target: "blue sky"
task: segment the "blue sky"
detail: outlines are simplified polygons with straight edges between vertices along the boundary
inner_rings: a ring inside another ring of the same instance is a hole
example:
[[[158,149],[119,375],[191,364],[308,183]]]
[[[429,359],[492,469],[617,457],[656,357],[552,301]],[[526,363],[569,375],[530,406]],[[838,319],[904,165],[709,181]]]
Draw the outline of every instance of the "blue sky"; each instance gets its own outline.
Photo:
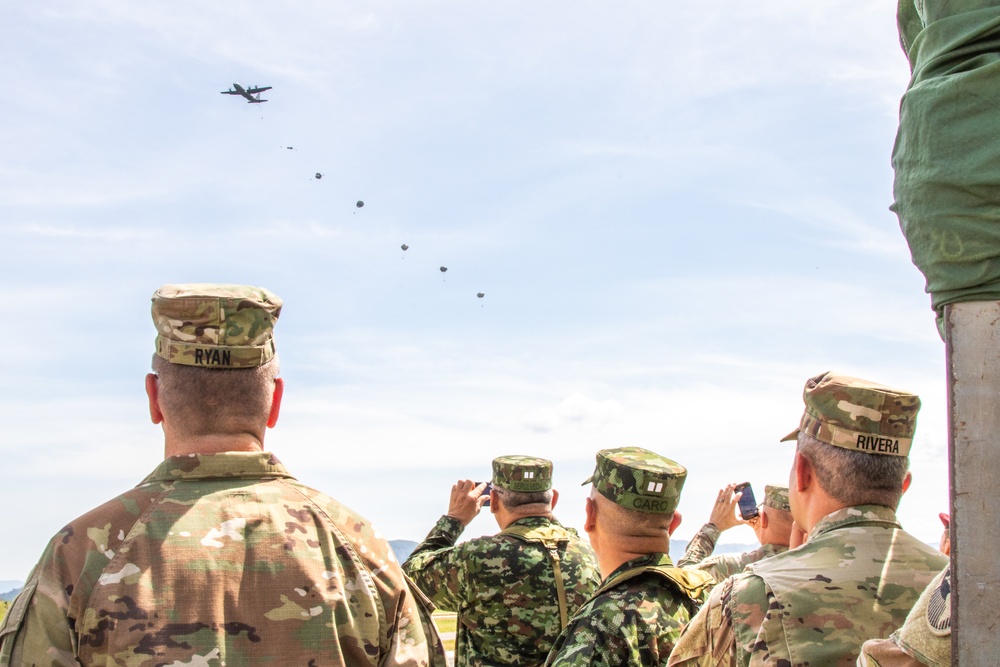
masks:
[[[200,3],[54,0],[0,6],[0,40],[5,96],[0,135],[0,256],[9,322],[0,335],[0,429],[2,532],[0,579],[23,579],[50,535],[77,514],[138,482],[163,456],[159,430],[148,422],[142,385],[154,344],[148,297],[162,283],[212,281],[266,285],[287,302],[276,332],[288,389],[280,423],[266,442],[299,477],[368,515],[388,538],[420,540],[444,509],[455,478],[486,479],[492,456],[516,453],[551,457],[562,498],[557,513],[569,526],[582,524],[584,488],[597,449],[624,444],[653,448],[690,468],[678,537],[690,537],[727,481],[785,482],[793,449],[778,440],[798,423],[803,380],[829,368],[917,392],[925,400],[912,460],[915,482],[899,510],[905,526],[926,541],[936,541],[947,499],[944,355],[925,293],[892,213],[889,157],[908,69],[895,35],[894,3],[822,0],[737,2],[392,2]],[[274,86],[260,106],[218,93],[235,82]],[[470,537],[496,529],[485,514],[469,527]],[[745,527],[724,536],[727,541],[753,541]]]

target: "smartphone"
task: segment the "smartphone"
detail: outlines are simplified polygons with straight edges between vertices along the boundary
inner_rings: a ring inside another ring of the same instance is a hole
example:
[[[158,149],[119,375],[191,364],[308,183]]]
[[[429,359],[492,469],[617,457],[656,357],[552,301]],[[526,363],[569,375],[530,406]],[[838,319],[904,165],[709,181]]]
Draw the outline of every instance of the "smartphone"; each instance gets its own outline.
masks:
[[[751,486],[749,482],[745,482],[737,485],[733,492],[742,494],[739,500],[739,506],[741,517],[745,520],[756,518],[759,514],[755,497]]]
[[[483,503],[483,507],[487,507],[490,506],[490,501],[489,497],[492,489],[492,484],[488,482],[485,488],[481,495],[481,497],[485,496],[487,500]]]

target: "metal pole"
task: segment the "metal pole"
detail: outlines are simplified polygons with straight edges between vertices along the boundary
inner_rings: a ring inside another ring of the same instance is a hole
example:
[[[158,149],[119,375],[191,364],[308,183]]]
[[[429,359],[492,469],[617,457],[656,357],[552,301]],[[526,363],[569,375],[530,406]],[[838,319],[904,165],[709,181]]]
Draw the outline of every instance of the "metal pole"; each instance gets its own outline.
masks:
[[[952,628],[952,664],[967,667],[996,665],[1000,659],[1000,522],[1000,449],[997,445],[1000,438],[1000,301],[954,303],[945,308],[949,419],[949,457],[951,500]]]

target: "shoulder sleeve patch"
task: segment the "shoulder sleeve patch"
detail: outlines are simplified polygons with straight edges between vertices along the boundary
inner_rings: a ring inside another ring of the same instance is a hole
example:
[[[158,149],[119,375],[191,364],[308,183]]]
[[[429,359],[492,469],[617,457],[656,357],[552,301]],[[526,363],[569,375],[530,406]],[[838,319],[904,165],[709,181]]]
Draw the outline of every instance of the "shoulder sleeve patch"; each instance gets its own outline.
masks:
[[[938,586],[929,599],[926,616],[928,624],[932,632],[938,636],[950,635],[950,613],[951,609],[950,600],[950,567],[943,576]]]

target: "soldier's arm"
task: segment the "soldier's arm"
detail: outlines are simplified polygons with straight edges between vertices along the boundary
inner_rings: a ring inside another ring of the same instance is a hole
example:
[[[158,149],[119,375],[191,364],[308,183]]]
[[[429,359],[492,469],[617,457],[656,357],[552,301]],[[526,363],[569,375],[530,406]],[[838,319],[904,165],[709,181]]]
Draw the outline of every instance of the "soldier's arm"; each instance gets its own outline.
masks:
[[[46,665],[54,667],[78,667],[75,655],[76,636],[67,614],[66,595],[45,576],[43,571],[45,556],[32,573],[24,587],[12,603],[0,627],[0,667],[20,667],[30,665]]]
[[[467,578],[469,559],[462,549],[454,546],[465,526],[457,519],[446,515],[441,517],[422,543],[417,547],[403,565],[403,570],[413,581],[419,589],[433,601],[435,605],[447,611],[457,611],[460,604],[463,583]]]
[[[397,612],[392,624],[389,637],[390,651],[380,664],[384,667],[447,667],[444,645],[432,620],[433,604],[404,577],[406,585],[400,594]]]
[[[735,665],[735,636],[732,630],[731,618],[724,608],[724,604],[731,594],[733,579],[727,579],[713,590],[709,598],[683,631],[668,659],[668,667],[681,666],[700,666],[711,667]]]
[[[926,667],[925,663],[921,662],[906,652],[891,639],[879,639],[866,641],[862,646],[860,655],[857,662],[857,667]]]
[[[682,568],[695,566],[711,556],[721,533],[718,527],[714,524],[710,522],[705,524],[695,535],[689,543],[684,554],[677,562],[677,566]]]

